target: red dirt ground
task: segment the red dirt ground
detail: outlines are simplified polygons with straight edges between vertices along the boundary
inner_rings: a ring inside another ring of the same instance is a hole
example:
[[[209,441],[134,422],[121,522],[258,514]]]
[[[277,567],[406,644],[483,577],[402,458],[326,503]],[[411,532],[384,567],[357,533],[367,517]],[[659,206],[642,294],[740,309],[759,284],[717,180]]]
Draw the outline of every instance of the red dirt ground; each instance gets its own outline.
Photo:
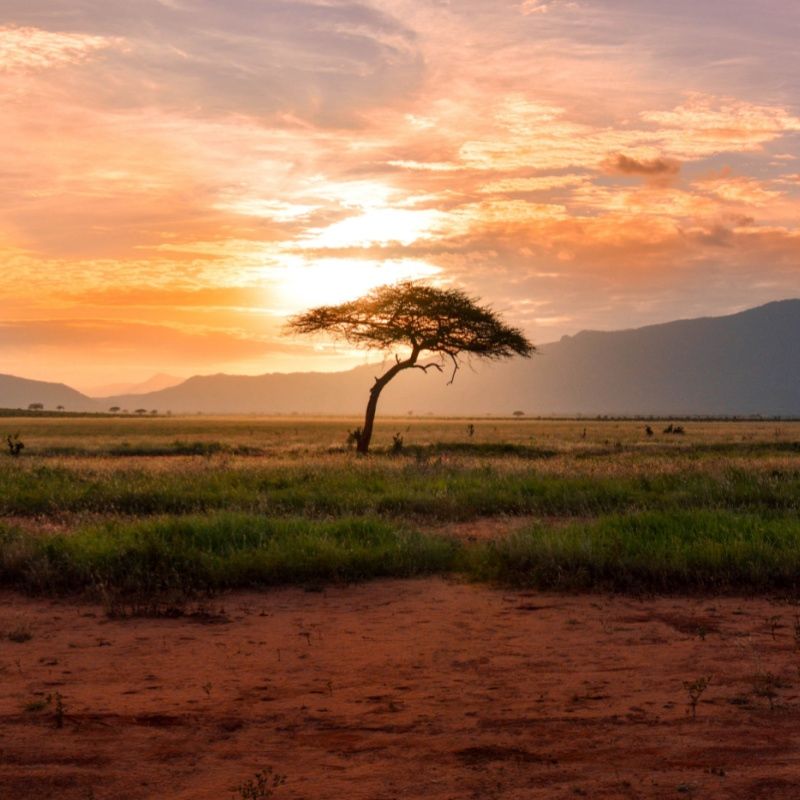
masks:
[[[274,798],[390,800],[394,798],[708,798],[795,800],[800,797],[800,662],[795,607],[758,599],[633,599],[506,591],[436,579],[377,582],[310,593],[295,589],[224,596],[224,618],[108,620],[100,607],[0,595],[0,631],[31,633],[29,641],[0,640],[0,797],[12,799],[107,800],[150,798],[225,800],[243,796],[236,788],[268,764],[287,777]],[[684,683],[712,675],[692,720]],[[29,706],[58,692],[63,706],[63,728],[56,727],[55,701],[38,710]]]

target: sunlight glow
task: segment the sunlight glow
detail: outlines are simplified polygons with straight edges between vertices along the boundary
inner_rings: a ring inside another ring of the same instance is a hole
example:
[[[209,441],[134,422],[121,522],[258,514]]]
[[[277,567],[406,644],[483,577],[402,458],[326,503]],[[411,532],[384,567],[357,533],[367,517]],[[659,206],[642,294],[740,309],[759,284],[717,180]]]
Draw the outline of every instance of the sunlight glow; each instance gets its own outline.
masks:
[[[441,272],[440,268],[422,261],[406,259],[382,261],[374,260],[327,258],[308,263],[300,257],[285,257],[283,266],[265,268],[262,276],[269,285],[265,290],[272,306],[277,306],[276,313],[293,314],[311,307],[341,303],[358,297],[379,286],[409,279],[434,278]]]
[[[395,242],[406,246],[420,239],[429,237],[436,225],[442,218],[442,214],[435,210],[410,210],[386,208],[368,210],[357,216],[348,218],[324,228],[313,231],[305,243],[309,247],[333,248],[346,247],[363,247],[375,244],[387,244]]]

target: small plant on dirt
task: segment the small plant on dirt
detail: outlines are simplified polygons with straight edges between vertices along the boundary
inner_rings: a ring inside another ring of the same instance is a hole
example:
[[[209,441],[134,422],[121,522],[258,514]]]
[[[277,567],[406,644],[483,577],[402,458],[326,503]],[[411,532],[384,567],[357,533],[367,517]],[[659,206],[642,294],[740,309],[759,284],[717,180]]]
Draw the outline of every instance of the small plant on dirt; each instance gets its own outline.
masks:
[[[351,449],[355,446],[358,446],[361,440],[362,435],[362,431],[361,427],[358,427],[353,430],[348,432],[346,443],[349,449]]]
[[[24,643],[30,641],[33,637],[29,627],[21,625],[10,631],[6,636],[9,641],[17,643]]]
[[[754,675],[751,680],[754,695],[766,699],[768,702],[770,710],[773,710],[775,701],[778,696],[778,689],[786,688],[787,684],[777,675],[771,672],[759,672]]]
[[[777,639],[776,633],[782,626],[779,616],[772,616],[767,619],[767,624],[770,629],[770,633],[773,640]]]
[[[53,703],[54,715],[54,722],[57,729],[63,728],[65,713],[65,709],[62,695],[58,692],[48,696],[48,703]]]
[[[24,706],[24,710],[29,713],[36,713],[44,710],[51,702],[51,695],[46,698],[42,698],[29,702]]]
[[[23,442],[20,439],[20,433],[16,433],[12,435],[8,434],[6,438],[9,454],[13,457],[18,457],[25,446]]]
[[[691,710],[692,718],[695,719],[697,706],[703,694],[710,684],[712,676],[702,676],[692,681],[684,681],[683,686],[688,695],[688,703]]]
[[[475,428],[474,424],[471,423],[467,425],[467,434],[469,438],[473,437],[475,432]]]
[[[391,453],[395,455],[399,455],[403,451],[404,443],[404,439],[401,433],[397,432],[399,433],[394,434],[391,449]]]
[[[248,780],[237,787],[237,794],[233,796],[232,800],[264,800],[273,796],[275,790],[285,783],[286,776],[274,772],[273,767],[267,767],[255,774],[254,778]]]

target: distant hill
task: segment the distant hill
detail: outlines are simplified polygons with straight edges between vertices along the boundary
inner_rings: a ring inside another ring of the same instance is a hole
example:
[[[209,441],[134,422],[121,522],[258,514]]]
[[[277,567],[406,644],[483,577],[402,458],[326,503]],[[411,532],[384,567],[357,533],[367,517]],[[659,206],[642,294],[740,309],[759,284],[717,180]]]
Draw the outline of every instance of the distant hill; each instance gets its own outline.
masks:
[[[0,408],[25,409],[32,403],[42,403],[46,410],[54,410],[59,406],[63,406],[66,411],[96,411],[101,410],[96,401],[61,383],[53,383],[26,379],[0,373]]]
[[[447,386],[448,375],[412,370],[398,376],[382,393],[379,414],[510,414],[518,409],[526,414],[601,415],[729,415],[800,416],[800,300],[783,300],[729,316],[685,320],[616,332],[587,331],[539,347],[540,354],[529,360],[518,359],[498,364],[474,363],[474,370],[467,365],[459,372],[453,385]],[[111,406],[179,413],[244,413],[361,414],[373,379],[382,369],[376,364],[336,373],[279,373],[257,376],[211,375],[194,377],[162,390],[92,399],[62,384],[28,380],[0,374],[0,408],[27,408],[30,403],[41,402],[50,410],[61,404],[68,411],[107,411]]]
[[[142,394],[161,390],[181,383],[185,379],[162,373],[157,373],[147,380],[139,383],[120,383],[112,384],[96,387],[88,392],[92,397],[99,398],[104,398],[109,396],[137,394]]]
[[[518,359],[500,364],[479,363],[461,370],[453,385],[448,386],[446,376],[412,370],[397,377],[381,395],[379,414],[509,414],[518,409],[529,414],[765,415],[800,416],[800,300],[785,300],[727,316],[679,321],[616,332],[586,331],[540,347],[540,354],[529,360]],[[229,413],[361,413],[373,376],[380,372],[380,364],[337,373],[299,373],[246,376],[217,375],[193,377],[176,386],[148,394],[118,396],[105,399],[102,404],[184,412]]]

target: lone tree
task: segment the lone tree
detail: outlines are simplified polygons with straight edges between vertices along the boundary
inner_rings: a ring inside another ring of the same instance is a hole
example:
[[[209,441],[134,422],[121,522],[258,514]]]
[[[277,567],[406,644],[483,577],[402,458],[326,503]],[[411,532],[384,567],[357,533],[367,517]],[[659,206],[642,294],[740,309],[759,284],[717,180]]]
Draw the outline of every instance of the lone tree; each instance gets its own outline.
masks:
[[[519,329],[504,324],[496,313],[458,289],[442,289],[411,281],[380,287],[359,299],[334,306],[321,306],[290,318],[286,332],[304,334],[327,333],[356,347],[389,351],[401,348],[409,350],[405,359],[395,353],[395,363],[376,380],[369,393],[363,428],[355,432],[358,453],[368,453],[379,396],[386,385],[400,372],[407,369],[419,369],[425,372],[432,368],[442,372],[444,363],[449,359],[453,367],[452,382],[464,356],[498,360],[518,355],[529,358],[536,349]],[[439,356],[439,362],[418,363],[423,353]]]

